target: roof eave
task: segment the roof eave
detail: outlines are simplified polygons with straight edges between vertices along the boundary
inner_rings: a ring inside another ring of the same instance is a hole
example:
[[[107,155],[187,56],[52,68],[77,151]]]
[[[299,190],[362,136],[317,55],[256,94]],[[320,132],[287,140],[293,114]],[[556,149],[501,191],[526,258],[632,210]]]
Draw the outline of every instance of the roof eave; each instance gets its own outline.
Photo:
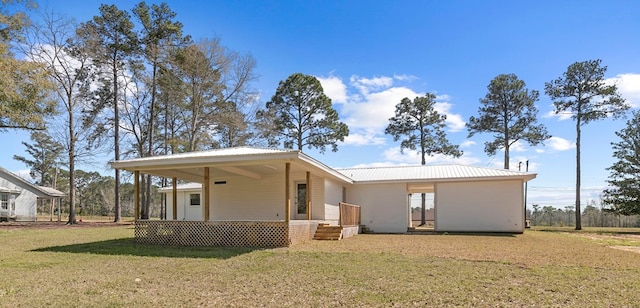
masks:
[[[189,157],[181,157],[177,158],[169,156],[164,156],[150,160],[146,158],[125,160],[121,161],[114,161],[108,162],[114,169],[122,169],[130,171],[143,170],[151,168],[177,166],[203,166],[215,164],[235,163],[240,162],[269,161],[293,159],[297,158],[298,151],[291,151],[289,152],[262,154],[251,154],[235,155],[213,156]]]
[[[406,179],[384,180],[358,181],[354,181],[355,184],[386,184],[409,183],[435,183],[450,182],[473,181],[492,181],[515,180],[523,180],[523,182],[527,182],[536,178],[537,174],[525,174],[527,175],[509,176],[494,176],[472,177],[447,178],[427,179]]]
[[[317,168],[330,175],[336,179],[340,180],[349,184],[353,184],[355,181],[349,177],[328,166],[313,158],[307,155],[302,152],[299,152],[298,159]]]

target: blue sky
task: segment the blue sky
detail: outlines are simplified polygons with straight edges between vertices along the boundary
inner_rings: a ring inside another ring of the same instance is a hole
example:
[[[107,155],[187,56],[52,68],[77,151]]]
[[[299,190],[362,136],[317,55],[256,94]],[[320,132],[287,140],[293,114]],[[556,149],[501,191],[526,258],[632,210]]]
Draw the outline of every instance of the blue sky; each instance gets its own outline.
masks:
[[[219,37],[223,45],[242,53],[250,53],[256,60],[259,79],[254,86],[260,93],[260,102],[269,101],[279,82],[296,72],[313,75],[319,78],[343,120],[350,126],[351,134],[339,147],[339,152],[321,154],[313,150],[306,152],[332,167],[419,164],[418,154],[409,152],[400,153],[398,144],[383,133],[396,104],[404,97],[414,97],[429,92],[437,94],[439,111],[448,115],[448,137],[453,143],[460,144],[465,154],[459,159],[432,157],[428,164],[458,163],[501,168],[503,153],[490,157],[483,152],[484,142],[491,139],[491,135],[481,134],[468,139],[464,123],[476,113],[490,80],[501,73],[513,73],[526,82],[529,89],[541,91],[539,102],[540,120],[554,137],[543,146],[531,147],[523,144],[511,149],[511,164],[516,170],[518,162],[530,161],[530,171],[538,173],[538,178],[529,183],[529,204],[550,205],[563,208],[574,203],[575,171],[575,126],[572,120],[552,115],[552,101],[543,93],[544,83],[561,76],[568,66],[577,61],[601,59],[608,68],[606,77],[617,83],[623,96],[636,108],[640,105],[640,3],[635,1],[368,1],[166,1],[184,25],[184,32],[197,39]],[[607,168],[613,163],[610,141],[616,141],[615,132],[624,126],[624,120],[603,120],[583,127],[582,166],[583,203],[598,196],[606,184]],[[50,1],[40,1],[40,6],[60,11],[83,23],[97,13],[101,1]],[[1,133],[7,151],[0,152],[0,165],[13,171],[23,173],[26,167],[12,159],[12,155],[25,155],[21,141],[29,141],[28,132]],[[111,175],[104,160],[83,168],[92,168]],[[114,1],[120,9],[131,9],[137,1]]]

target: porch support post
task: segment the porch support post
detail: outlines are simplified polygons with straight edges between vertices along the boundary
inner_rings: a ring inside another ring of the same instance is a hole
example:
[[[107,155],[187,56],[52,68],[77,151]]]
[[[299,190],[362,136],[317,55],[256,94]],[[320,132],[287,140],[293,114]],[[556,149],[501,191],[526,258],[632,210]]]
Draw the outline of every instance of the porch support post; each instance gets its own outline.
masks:
[[[174,221],[177,220],[177,179],[178,178],[174,177],[172,179],[172,217]]]
[[[205,222],[209,220],[210,210],[210,168],[205,166],[204,171],[204,220]]]
[[[140,216],[140,171],[136,170],[134,172],[134,202],[135,214],[134,221],[138,220]]]
[[[306,173],[306,200],[305,200],[307,208],[307,220],[311,220],[312,215],[311,214],[312,209],[311,206],[311,191],[312,191],[310,183],[310,173],[308,170]]]
[[[290,191],[290,164],[288,161],[285,165],[285,221],[288,222],[290,221],[290,206],[291,202]]]

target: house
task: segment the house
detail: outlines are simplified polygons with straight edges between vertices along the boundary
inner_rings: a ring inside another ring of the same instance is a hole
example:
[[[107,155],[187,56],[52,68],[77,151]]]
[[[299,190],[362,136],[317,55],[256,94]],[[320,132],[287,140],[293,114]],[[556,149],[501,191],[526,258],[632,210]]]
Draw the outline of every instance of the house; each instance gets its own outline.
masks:
[[[67,195],[52,188],[34,185],[23,179],[17,175],[5,169],[0,167],[0,221],[6,220],[27,221],[36,221],[37,217],[37,202],[40,200],[47,200],[65,197]]]
[[[202,216],[203,212],[201,207],[202,203],[202,185],[199,183],[185,183],[176,185],[177,205],[176,218],[177,220],[198,221],[203,220]],[[159,192],[166,195],[167,205],[167,210],[166,217],[173,217],[173,190],[171,186],[159,188]]]
[[[233,148],[150,157],[110,162],[113,167],[134,172],[134,186],[139,193],[139,175],[146,174],[172,178],[173,187],[164,189],[171,197],[166,221],[136,220],[136,241],[149,243],[191,245],[256,246],[286,246],[312,238],[318,229],[326,225],[342,227],[342,237],[356,234],[360,225],[380,233],[405,233],[411,225],[410,194],[423,193],[433,194],[436,231],[461,232],[503,232],[522,233],[524,229],[524,183],[535,178],[535,174],[481,167],[453,165],[334,169],[299,151],[245,147]],[[200,199],[196,199],[197,186],[178,189],[178,180],[200,183]],[[139,210],[139,200],[135,200],[137,214]]]

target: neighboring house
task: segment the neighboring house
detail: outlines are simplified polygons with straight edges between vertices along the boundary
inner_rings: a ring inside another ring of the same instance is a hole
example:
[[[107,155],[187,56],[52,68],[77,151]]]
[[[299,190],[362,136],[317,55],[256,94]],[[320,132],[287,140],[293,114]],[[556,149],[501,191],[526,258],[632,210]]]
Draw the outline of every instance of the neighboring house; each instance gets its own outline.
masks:
[[[136,239],[142,242],[195,245],[246,245],[245,240],[250,240],[249,245],[266,246],[285,246],[311,238],[320,224],[339,226],[366,225],[370,231],[385,233],[405,233],[411,225],[410,194],[423,193],[434,193],[435,231],[502,232],[522,233],[524,229],[524,183],[535,178],[536,174],[498,169],[456,165],[418,166],[336,169],[331,168],[300,151],[240,147],[110,162],[113,167],[134,172],[138,191],[140,174],[148,174],[201,184],[178,189],[179,185],[162,189],[168,194],[167,221],[136,221]],[[200,190],[200,205],[193,204],[198,192]],[[271,242],[266,238],[279,238]],[[352,228],[346,234],[353,234]]]
[[[179,220],[198,221],[203,220],[202,215],[203,214],[202,207],[201,192],[202,194],[202,185],[198,183],[187,183],[183,184],[178,184],[176,188],[177,199],[177,208],[176,212],[177,216],[176,219]],[[171,186],[158,189],[160,193],[166,194],[167,208],[166,217],[173,217],[173,190]]]
[[[47,200],[64,197],[67,195],[52,188],[34,185],[15,174],[5,169],[0,167],[0,221],[6,220],[27,221],[36,221],[37,217],[37,202],[40,200]]]

